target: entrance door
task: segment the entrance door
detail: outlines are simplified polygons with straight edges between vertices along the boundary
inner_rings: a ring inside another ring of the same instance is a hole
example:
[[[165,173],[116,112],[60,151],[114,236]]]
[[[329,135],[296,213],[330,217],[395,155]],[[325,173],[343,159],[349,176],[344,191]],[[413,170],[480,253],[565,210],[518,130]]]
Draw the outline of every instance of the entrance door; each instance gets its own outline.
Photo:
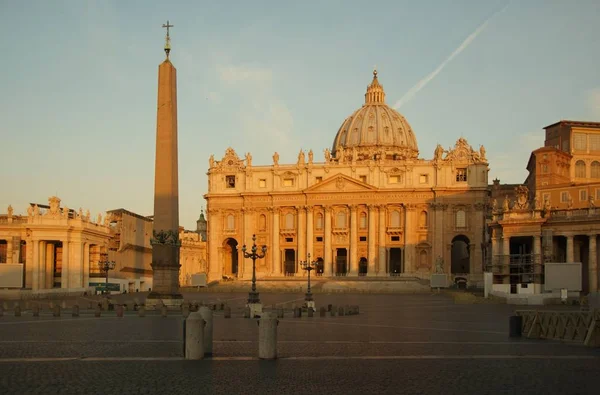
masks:
[[[359,276],[363,276],[367,275],[368,267],[368,263],[367,258],[363,257],[361,257],[359,261]]]
[[[317,276],[321,276],[323,274],[324,270],[324,262],[323,258],[319,257],[316,261],[316,274]]]
[[[295,251],[292,249],[285,249],[284,254],[285,254],[284,265],[285,271],[285,275],[292,275],[296,273],[296,262]]]
[[[335,275],[338,276],[346,276],[347,270],[347,249],[343,248],[338,248],[336,254],[336,271]]]
[[[396,275],[402,273],[402,249],[400,248],[390,248],[390,269],[389,271],[390,275]]]
[[[470,273],[470,241],[465,235],[459,235],[453,238],[451,246],[451,272],[455,274],[466,274]]]

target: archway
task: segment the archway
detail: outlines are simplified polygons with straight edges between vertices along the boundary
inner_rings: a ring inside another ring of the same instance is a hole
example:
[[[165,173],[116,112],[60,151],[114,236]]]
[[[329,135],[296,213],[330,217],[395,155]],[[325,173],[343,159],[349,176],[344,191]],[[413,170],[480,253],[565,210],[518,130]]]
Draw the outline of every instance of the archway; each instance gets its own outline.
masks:
[[[336,258],[335,263],[336,261],[335,274],[337,276],[345,276],[347,272],[347,252],[346,248],[337,248],[336,254]]]
[[[451,256],[451,272],[458,274],[470,274],[470,241],[467,236],[462,235],[458,235],[452,239]]]
[[[284,264],[285,274],[287,276],[294,276],[296,272],[296,253],[294,249],[285,249],[284,252],[284,256],[285,260]]]
[[[390,248],[389,259],[389,272],[391,276],[398,275],[403,272],[402,267],[402,248]]]
[[[363,257],[361,257],[359,261],[359,276],[365,276],[367,275],[368,267],[368,263],[367,258]]]
[[[225,240],[223,247],[223,273],[226,274],[237,276],[238,272],[238,249],[237,251],[238,243],[234,238],[229,238]]]

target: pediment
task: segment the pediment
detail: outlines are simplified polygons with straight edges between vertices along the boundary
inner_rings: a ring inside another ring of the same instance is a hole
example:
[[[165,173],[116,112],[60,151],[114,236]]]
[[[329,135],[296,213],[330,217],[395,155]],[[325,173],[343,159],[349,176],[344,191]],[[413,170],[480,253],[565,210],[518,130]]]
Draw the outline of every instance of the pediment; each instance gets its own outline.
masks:
[[[338,174],[306,189],[304,192],[308,193],[313,192],[317,193],[328,192],[356,192],[375,191],[378,189],[371,185],[362,182],[341,174]]]

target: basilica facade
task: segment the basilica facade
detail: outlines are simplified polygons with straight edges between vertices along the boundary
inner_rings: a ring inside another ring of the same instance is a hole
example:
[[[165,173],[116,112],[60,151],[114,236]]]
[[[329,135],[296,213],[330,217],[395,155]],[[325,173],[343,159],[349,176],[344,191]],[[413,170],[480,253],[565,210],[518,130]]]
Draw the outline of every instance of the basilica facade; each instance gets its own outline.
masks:
[[[459,138],[453,147],[446,149],[438,145],[431,160],[420,157],[415,133],[405,118],[385,103],[385,93],[375,71],[363,105],[342,122],[331,147],[324,150],[322,159],[318,159],[313,151],[300,151],[296,163],[279,163],[279,153],[274,153],[272,164],[255,165],[249,152],[241,158],[233,148],[228,148],[220,161],[211,156],[209,161],[207,202],[209,281],[227,278],[251,278],[253,261],[244,258],[241,246],[252,246],[252,237],[256,234],[256,245],[267,245],[266,256],[256,262],[257,276],[279,278],[302,275],[301,262],[315,262],[317,275],[325,277],[416,277],[426,279],[435,271],[451,274],[451,281],[460,276],[473,285],[479,284],[483,278],[488,190],[488,164],[484,147],[474,150],[464,138]]]

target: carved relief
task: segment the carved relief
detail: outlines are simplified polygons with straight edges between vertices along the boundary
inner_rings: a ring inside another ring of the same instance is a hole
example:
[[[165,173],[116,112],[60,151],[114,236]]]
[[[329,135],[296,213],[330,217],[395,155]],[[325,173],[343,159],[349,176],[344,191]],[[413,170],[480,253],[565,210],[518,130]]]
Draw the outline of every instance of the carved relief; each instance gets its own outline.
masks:
[[[522,185],[520,185],[515,188],[516,200],[513,209],[520,210],[528,210],[529,208],[529,191],[527,187]]]
[[[226,151],[221,161],[214,161],[214,158],[209,161],[211,166],[216,171],[234,171],[243,170],[245,166],[244,164],[244,160],[240,159],[237,154],[233,148],[229,147]],[[250,159],[251,162],[251,156]]]

